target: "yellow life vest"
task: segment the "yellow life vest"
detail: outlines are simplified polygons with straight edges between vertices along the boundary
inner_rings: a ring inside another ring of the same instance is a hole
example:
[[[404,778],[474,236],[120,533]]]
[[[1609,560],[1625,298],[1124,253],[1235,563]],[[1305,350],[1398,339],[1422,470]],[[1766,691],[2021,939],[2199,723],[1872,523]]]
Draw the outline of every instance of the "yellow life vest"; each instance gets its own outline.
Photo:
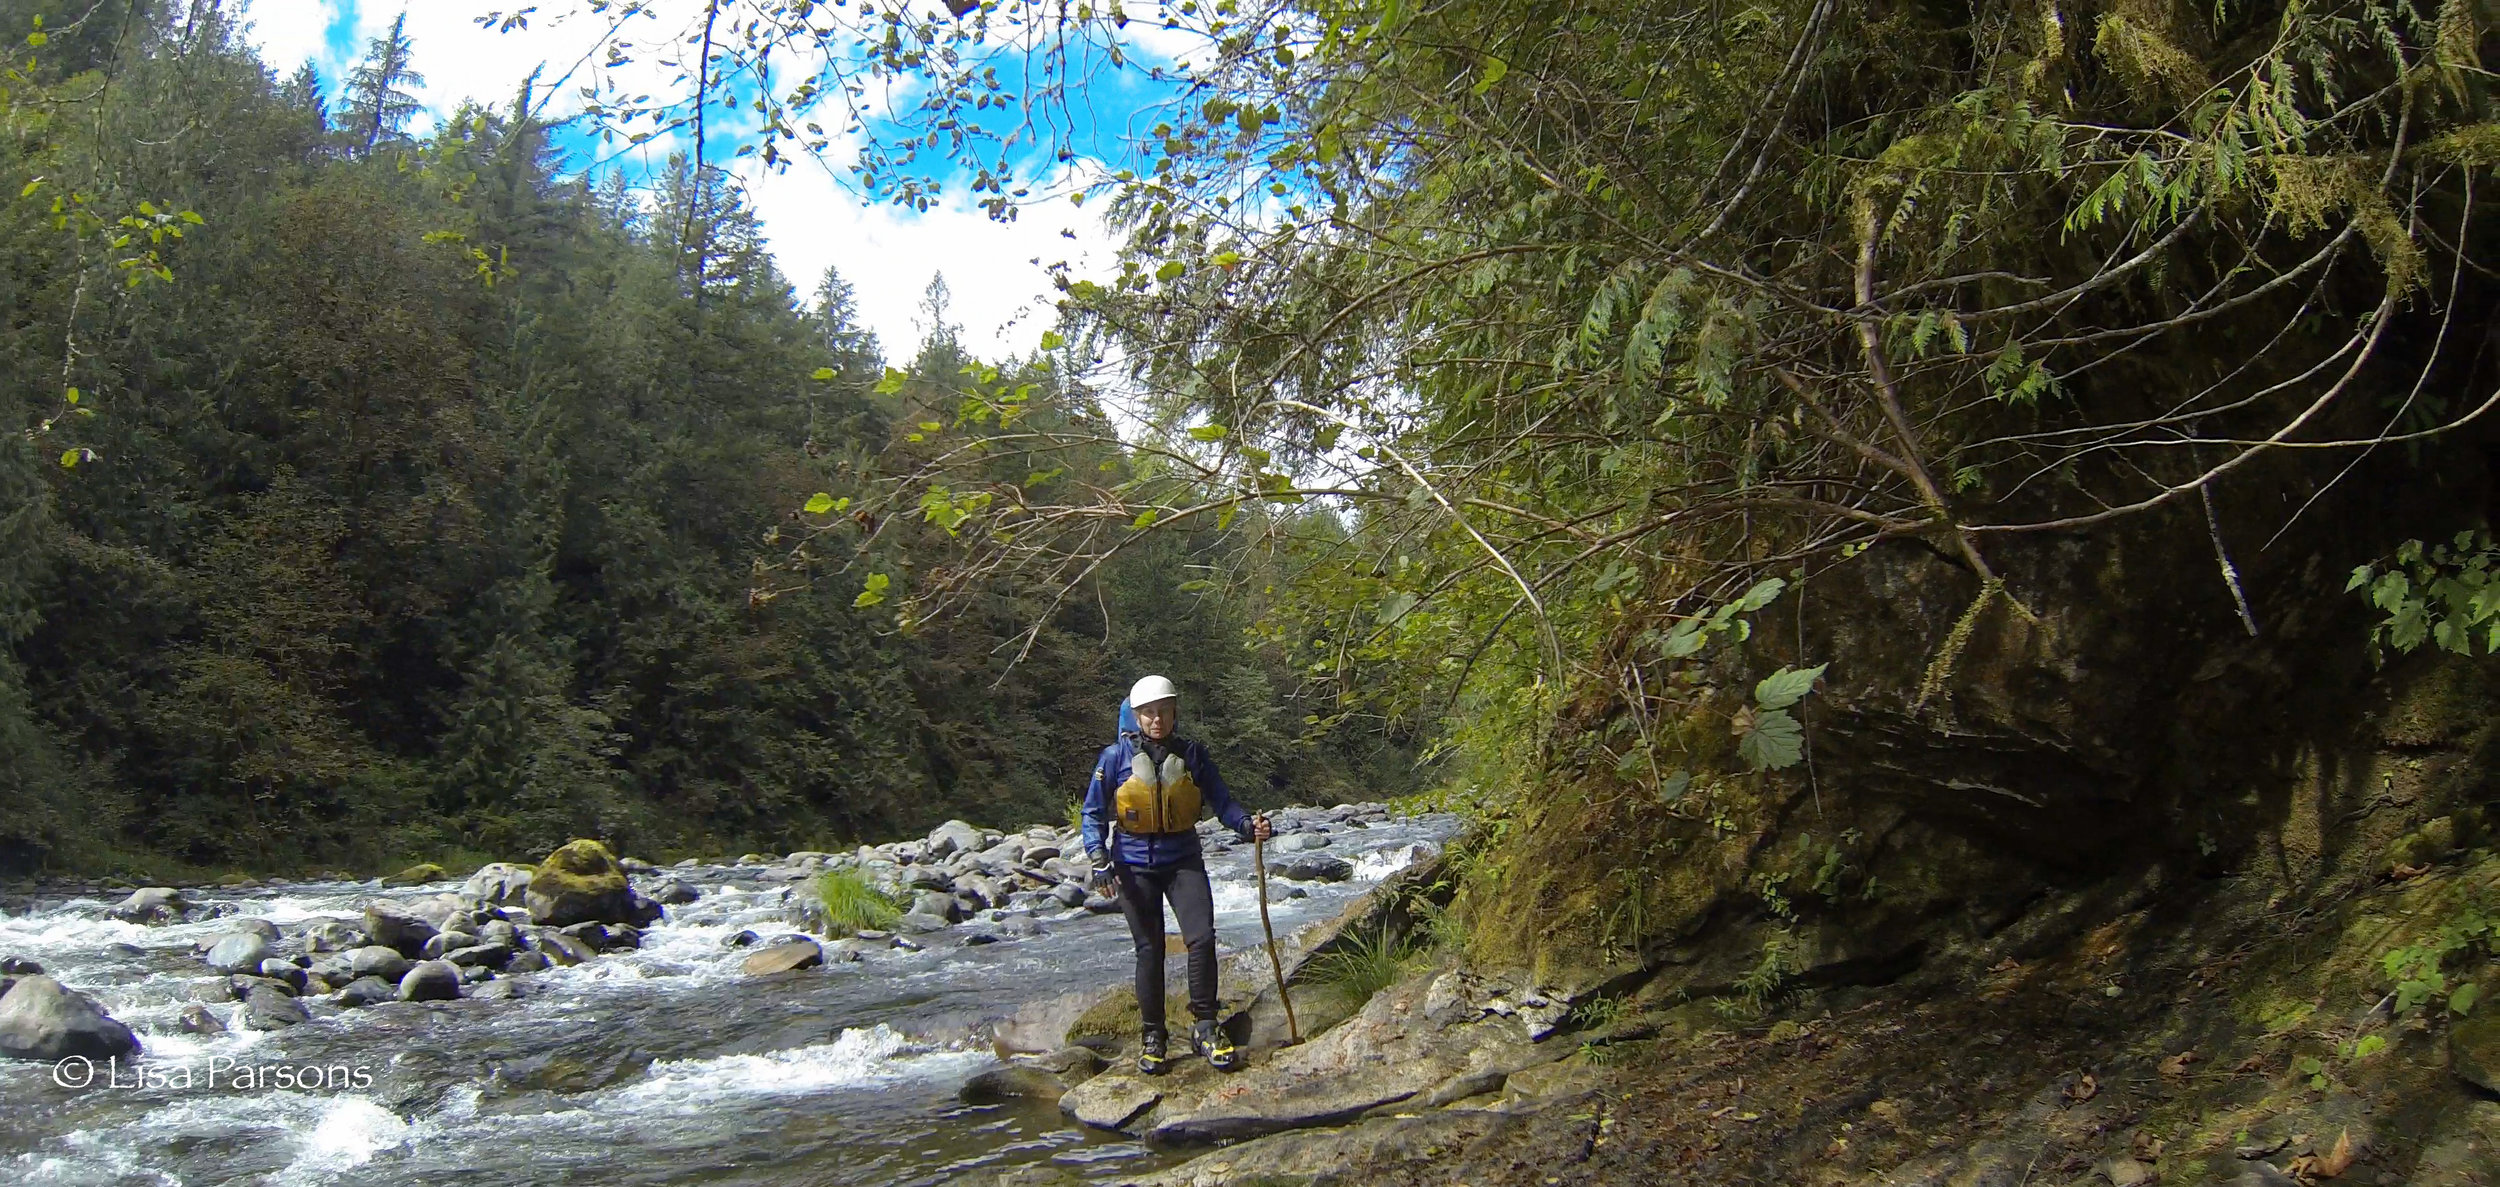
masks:
[[[1159,768],[1140,746],[1133,755],[1130,775],[1115,791],[1115,810],[1118,827],[1133,834],[1156,834],[1185,832],[1194,829],[1201,805],[1201,792],[1189,774],[1178,750],[1169,752]]]

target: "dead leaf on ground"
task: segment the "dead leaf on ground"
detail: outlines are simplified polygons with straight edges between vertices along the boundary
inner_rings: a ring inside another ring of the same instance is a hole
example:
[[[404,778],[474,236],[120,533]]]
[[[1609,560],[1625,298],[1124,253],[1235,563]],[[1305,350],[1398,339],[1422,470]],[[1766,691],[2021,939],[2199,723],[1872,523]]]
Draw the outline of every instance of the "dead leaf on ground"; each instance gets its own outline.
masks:
[[[2398,865],[2393,867],[2389,874],[2390,879],[2396,881],[2407,881],[2418,877],[2428,872],[2431,867],[2426,864],[2420,865]]]
[[[2317,1159],[2314,1168],[2316,1175],[2325,1178],[2337,1178],[2352,1166],[2355,1156],[2348,1129],[2339,1132],[2339,1137],[2330,1151]]]
[[[2267,1065],[2266,1057],[2261,1054],[2254,1054],[2234,1066],[2234,1072],[2243,1074],[2263,1071]]]
[[[2191,1049],[2161,1060],[2158,1066],[2161,1075],[2174,1078],[2184,1076],[2189,1066],[2201,1061],[2203,1056]]]
[[[2087,1073],[2066,1089],[2063,1094],[2066,1100],[2072,1103],[2080,1103],[2091,1100],[2099,1092],[2099,1086],[2096,1078]]]

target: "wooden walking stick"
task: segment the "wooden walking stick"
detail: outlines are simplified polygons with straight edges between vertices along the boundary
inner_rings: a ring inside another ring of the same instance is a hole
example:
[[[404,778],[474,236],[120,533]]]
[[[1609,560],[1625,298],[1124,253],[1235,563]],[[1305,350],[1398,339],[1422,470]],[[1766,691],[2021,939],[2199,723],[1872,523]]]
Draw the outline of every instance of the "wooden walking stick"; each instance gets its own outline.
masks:
[[[1254,866],[1257,872],[1260,913],[1272,970],[1289,1025],[1290,1037],[1289,1045],[1297,1045],[1300,1041],[1298,1025],[1282,971],[1269,911],[1263,840],[1258,837],[1254,828]]]

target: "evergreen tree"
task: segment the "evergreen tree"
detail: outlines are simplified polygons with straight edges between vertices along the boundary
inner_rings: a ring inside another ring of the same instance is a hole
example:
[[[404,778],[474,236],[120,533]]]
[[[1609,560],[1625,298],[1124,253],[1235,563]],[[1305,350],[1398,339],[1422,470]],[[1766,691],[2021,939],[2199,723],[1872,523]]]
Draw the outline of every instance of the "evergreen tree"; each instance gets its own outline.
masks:
[[[409,121],[422,107],[410,89],[424,84],[424,77],[412,68],[413,44],[404,31],[405,12],[395,18],[387,34],[370,42],[366,57],[348,73],[339,127],[354,154],[368,154],[387,141],[401,137]]]

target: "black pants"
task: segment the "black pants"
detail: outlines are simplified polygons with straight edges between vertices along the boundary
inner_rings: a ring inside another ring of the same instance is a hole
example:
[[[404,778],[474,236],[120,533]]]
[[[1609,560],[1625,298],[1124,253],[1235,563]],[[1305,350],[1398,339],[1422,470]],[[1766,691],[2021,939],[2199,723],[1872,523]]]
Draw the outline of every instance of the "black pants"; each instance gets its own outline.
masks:
[[[1122,863],[1115,866],[1121,905],[1135,944],[1135,987],[1144,1028],[1161,1031],[1165,1025],[1165,940],[1163,902],[1169,900],[1187,949],[1187,975],[1190,1012],[1196,1020],[1213,1020],[1217,1015],[1216,956],[1210,883],[1202,859],[1194,858],[1169,867],[1135,867]]]

